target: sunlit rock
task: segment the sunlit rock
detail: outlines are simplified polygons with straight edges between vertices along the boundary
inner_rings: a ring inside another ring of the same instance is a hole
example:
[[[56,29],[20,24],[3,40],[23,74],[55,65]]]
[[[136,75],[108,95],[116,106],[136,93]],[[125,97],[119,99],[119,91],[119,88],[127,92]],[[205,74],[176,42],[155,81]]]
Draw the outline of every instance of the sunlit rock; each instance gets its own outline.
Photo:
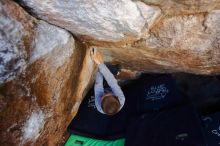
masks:
[[[207,13],[207,15],[200,14],[190,15],[183,15],[166,17],[160,20],[156,25],[152,26],[149,34],[145,37],[136,42],[124,45],[116,44],[115,45],[103,43],[98,43],[93,45],[98,46],[105,56],[106,62],[119,63],[123,65],[127,69],[139,71],[152,72],[188,72],[196,74],[216,74],[220,72],[220,43],[219,39],[220,31],[220,10],[214,10]]]
[[[69,1],[51,0],[20,0],[22,4],[30,8],[30,11],[38,17],[58,26],[62,27],[68,30],[77,35],[89,36],[91,38],[104,41],[113,41],[130,40],[136,40],[141,37],[142,33],[147,31],[148,22],[151,26],[155,20],[158,16],[159,11],[160,12],[159,8],[147,6],[146,7],[144,3],[138,2],[138,4],[129,0],[91,0],[90,1],[84,0],[73,0]]]
[[[25,21],[29,19],[31,19],[31,17],[27,15],[19,15],[20,11],[17,12],[14,17],[10,17],[12,12],[16,7],[17,6],[12,6],[8,7],[6,1],[1,1],[0,4],[0,85],[4,82],[9,81],[13,79],[20,73],[25,70],[25,69],[27,65],[28,50],[27,46],[29,45],[29,42],[33,33],[32,28],[33,30],[33,20],[26,23]]]
[[[105,62],[122,65],[122,73],[117,76],[122,83],[125,80],[138,77],[141,72],[184,72],[196,74],[204,74],[211,75],[220,73],[220,2],[217,0],[190,1],[186,0],[181,1],[171,0],[167,1],[161,0],[144,0],[140,1],[122,0],[93,0],[89,1],[83,0],[62,1],[56,0],[19,0],[15,1],[7,0],[0,0],[0,138],[0,145],[34,145],[38,146],[45,145],[58,145],[67,126],[75,115],[85,94],[93,82],[94,78],[95,67],[90,55],[89,48],[96,47],[103,54]]]
[[[143,2],[147,4],[148,5],[152,5],[157,6],[162,9],[163,13],[166,15],[180,15],[200,13],[208,12],[216,9],[220,9],[220,1],[218,0],[180,0],[182,1],[174,0],[170,0],[166,1],[162,0],[140,0]]]
[[[86,46],[80,43],[75,41],[71,34],[65,30],[53,25],[35,19],[25,12],[22,8],[12,1],[4,0],[0,2],[0,20],[1,27],[0,31],[1,51],[1,72],[0,95],[0,141],[1,145],[23,145],[27,146],[32,145],[58,145],[69,123],[76,113],[80,104],[87,87],[93,74],[94,67],[90,55],[89,50],[86,50]]]

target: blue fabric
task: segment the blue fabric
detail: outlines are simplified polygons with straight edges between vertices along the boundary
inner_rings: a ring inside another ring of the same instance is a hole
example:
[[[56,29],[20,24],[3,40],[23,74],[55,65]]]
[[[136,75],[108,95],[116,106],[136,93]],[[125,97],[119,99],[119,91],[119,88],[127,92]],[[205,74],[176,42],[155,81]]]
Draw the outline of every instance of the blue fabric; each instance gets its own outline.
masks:
[[[138,101],[138,103],[137,108],[138,112],[156,111],[174,107],[185,102],[185,98],[179,94],[176,84],[174,80],[171,75],[167,74],[143,74],[139,79],[134,82],[136,83],[132,83],[132,87],[134,87],[129,91],[130,93],[131,94],[135,94],[133,95]]]
[[[219,146],[220,144],[220,112],[216,112],[218,113],[211,114],[204,117],[203,118],[203,122],[205,134],[208,145],[206,146]]]
[[[161,111],[149,112],[133,117],[129,122],[125,139],[125,146],[182,146],[205,146],[205,142],[201,128],[201,125],[198,118],[190,106],[184,106],[180,107]]]

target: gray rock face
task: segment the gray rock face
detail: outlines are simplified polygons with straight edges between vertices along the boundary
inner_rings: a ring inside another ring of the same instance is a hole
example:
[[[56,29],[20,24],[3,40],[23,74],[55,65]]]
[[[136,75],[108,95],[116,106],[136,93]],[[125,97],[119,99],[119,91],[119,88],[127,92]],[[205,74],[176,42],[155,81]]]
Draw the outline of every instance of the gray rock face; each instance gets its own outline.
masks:
[[[0,84],[3,84],[2,83],[13,79],[26,68],[26,64],[27,54],[24,48],[24,44],[23,39],[27,34],[25,34],[25,29],[21,22],[17,21],[15,18],[8,16],[11,14],[10,13],[6,8],[3,1],[0,1]]]
[[[51,23],[64,28],[70,31],[75,34],[83,35],[88,36],[95,39],[105,41],[118,41],[128,39],[135,39],[140,38],[143,32],[147,30],[148,23],[152,23],[155,19],[154,12],[157,16],[160,10],[154,8],[150,9],[150,6],[143,6],[146,4],[139,2],[138,5],[130,0],[100,0],[102,1],[94,0],[89,1],[85,0],[73,0],[69,1],[51,0],[21,0],[24,5],[30,8],[33,13],[38,17]],[[144,12],[150,12],[149,15]],[[145,13],[143,17],[142,11]]]
[[[71,40],[71,35],[66,31],[62,29],[57,29],[59,28],[53,25],[47,25],[49,24],[43,21],[40,21],[38,25],[35,30],[36,31],[34,39],[31,45],[32,45],[33,49],[30,53],[30,57],[28,61],[28,63],[32,63],[41,58],[49,54],[55,50],[59,48],[63,48],[64,49],[57,53],[64,53],[63,56],[56,57],[51,63],[53,63],[55,67],[56,65],[60,66],[63,64],[63,60],[70,57],[71,54],[73,54],[73,48],[70,47],[72,46],[66,46],[66,43],[67,45],[70,38]],[[61,54],[56,54],[59,55]]]

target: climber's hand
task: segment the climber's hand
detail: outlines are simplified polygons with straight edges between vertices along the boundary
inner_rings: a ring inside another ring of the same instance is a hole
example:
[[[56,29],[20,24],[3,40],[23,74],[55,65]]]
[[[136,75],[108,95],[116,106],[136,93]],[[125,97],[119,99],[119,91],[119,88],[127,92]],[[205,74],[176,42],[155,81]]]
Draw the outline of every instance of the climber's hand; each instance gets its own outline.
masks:
[[[103,59],[101,54],[96,50],[98,49],[92,48],[91,53],[92,58],[95,63],[98,64],[102,64],[103,63]]]

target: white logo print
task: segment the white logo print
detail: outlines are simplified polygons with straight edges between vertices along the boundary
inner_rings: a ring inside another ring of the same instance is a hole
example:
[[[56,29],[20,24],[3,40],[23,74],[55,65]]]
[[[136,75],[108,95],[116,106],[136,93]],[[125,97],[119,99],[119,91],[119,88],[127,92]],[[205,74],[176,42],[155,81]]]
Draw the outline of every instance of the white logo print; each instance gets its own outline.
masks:
[[[166,84],[162,84],[155,86],[151,86],[149,90],[147,91],[147,95],[146,100],[156,100],[160,99],[165,98],[165,97],[169,92],[169,91],[165,85]]]
[[[219,125],[218,129],[216,129],[212,130],[212,133],[220,137],[220,127]]]
[[[95,98],[96,97],[92,96],[91,97],[88,101],[88,107],[92,107],[92,108],[96,109],[95,102]]]

